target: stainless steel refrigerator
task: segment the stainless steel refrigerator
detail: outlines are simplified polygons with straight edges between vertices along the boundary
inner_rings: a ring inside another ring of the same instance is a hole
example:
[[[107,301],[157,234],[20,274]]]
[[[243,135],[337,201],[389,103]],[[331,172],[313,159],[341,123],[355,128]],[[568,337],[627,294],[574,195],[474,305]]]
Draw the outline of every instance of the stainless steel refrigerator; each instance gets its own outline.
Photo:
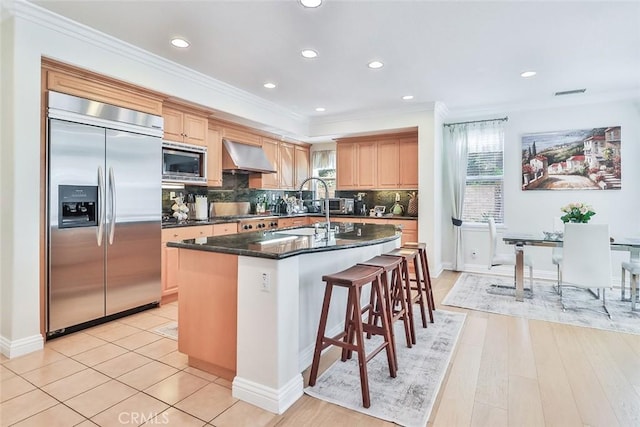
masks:
[[[111,317],[155,305],[161,300],[161,143],[163,121],[161,117],[55,92],[49,92],[47,129],[48,141],[48,236],[47,255],[48,265],[47,336],[52,337],[107,320]]]

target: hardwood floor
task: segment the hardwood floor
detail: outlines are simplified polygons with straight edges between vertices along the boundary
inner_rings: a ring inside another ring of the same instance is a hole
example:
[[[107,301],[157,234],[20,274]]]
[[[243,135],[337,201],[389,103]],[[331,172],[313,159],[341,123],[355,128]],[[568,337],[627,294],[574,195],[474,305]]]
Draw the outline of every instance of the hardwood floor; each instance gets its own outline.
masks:
[[[383,426],[391,424],[305,395],[282,415],[275,415],[232,398],[229,382],[187,366],[185,356],[176,351],[176,343],[151,332],[155,327],[177,318],[177,305],[173,304],[48,342],[43,351],[10,360],[0,357],[0,425],[100,425],[141,424],[234,426]],[[432,426],[640,426],[640,336],[610,332],[447,307],[438,309],[466,312],[468,316],[428,424]],[[446,271],[433,283],[436,302],[441,302],[459,275]],[[338,351],[331,351],[322,358],[321,371],[338,357]],[[154,419],[120,419],[124,414],[158,414]]]

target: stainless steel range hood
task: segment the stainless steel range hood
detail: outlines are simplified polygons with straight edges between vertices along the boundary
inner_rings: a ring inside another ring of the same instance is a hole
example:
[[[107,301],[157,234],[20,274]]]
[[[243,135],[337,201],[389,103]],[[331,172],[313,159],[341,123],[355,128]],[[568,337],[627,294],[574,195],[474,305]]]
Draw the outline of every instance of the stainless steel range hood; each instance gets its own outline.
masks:
[[[271,163],[268,159],[263,149],[258,146],[245,144],[233,141],[227,139],[223,139],[223,151],[222,168],[224,172],[241,173],[276,173],[276,171]]]

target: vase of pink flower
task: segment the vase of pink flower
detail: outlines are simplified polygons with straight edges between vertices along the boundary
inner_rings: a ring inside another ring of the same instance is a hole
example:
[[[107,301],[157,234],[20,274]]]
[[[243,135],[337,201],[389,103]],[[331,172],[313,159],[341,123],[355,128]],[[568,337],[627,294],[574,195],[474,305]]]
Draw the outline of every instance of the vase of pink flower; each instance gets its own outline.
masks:
[[[560,219],[565,223],[569,222],[574,223],[588,223],[592,216],[595,215],[595,212],[591,206],[580,202],[575,203],[571,203],[567,205],[562,207],[561,210],[564,214]]]

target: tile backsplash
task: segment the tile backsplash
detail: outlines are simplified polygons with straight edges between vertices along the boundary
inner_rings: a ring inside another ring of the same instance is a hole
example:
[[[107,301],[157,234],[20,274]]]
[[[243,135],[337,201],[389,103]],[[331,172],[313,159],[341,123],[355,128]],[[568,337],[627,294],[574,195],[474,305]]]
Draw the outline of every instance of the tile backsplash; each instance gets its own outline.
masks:
[[[251,202],[251,213],[255,212],[255,205],[258,200],[266,200],[268,205],[279,200],[285,195],[298,197],[298,192],[291,190],[258,190],[249,188],[249,178],[247,174],[237,174],[223,173],[223,187],[185,186],[184,190],[180,189],[162,189],[162,208],[163,214],[171,214],[171,207],[174,201],[170,199],[170,191],[178,195],[182,194],[186,198],[188,194],[199,195],[206,195],[209,202]],[[409,194],[415,192],[417,195],[417,190],[406,190],[336,191],[336,197],[355,198],[360,194],[368,209],[372,208],[377,205],[386,206],[386,212],[390,212],[396,200],[396,192],[401,197],[399,202],[403,207],[406,216],[409,200]],[[309,191],[303,191],[303,200],[312,200],[313,192]]]

